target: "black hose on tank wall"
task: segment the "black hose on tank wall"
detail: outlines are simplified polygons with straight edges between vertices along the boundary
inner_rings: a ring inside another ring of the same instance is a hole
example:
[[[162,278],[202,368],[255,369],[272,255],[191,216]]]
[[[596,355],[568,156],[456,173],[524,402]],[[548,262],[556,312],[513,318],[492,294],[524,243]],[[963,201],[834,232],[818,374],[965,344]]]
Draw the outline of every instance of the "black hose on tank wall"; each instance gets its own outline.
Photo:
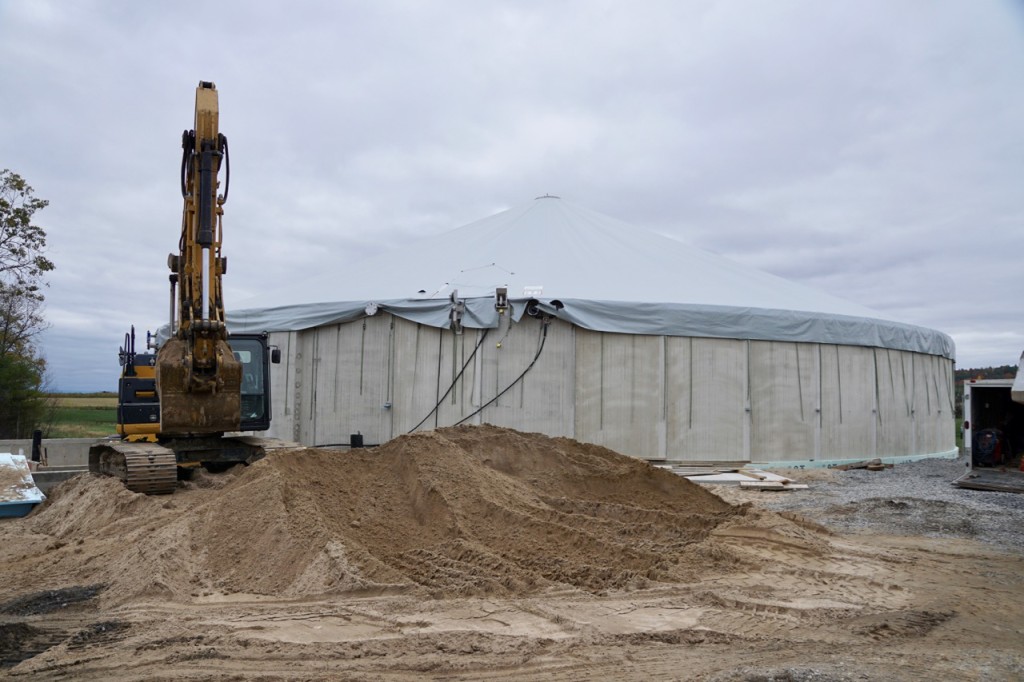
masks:
[[[454,388],[463,374],[470,364],[489,333],[489,329],[484,329],[483,334],[470,355],[443,395],[438,400],[434,407],[428,413],[419,423],[407,432],[407,434],[413,433],[429,419],[437,410]],[[439,366],[440,364],[440,356],[439,358]]]
[[[540,344],[534,357],[530,363],[520,375],[493,398],[473,412],[454,424],[457,426],[467,421],[481,412],[486,408],[498,400],[503,395],[522,380],[528,372],[532,369],[539,358],[544,348],[546,340],[550,319],[545,317],[542,321],[542,336]]]

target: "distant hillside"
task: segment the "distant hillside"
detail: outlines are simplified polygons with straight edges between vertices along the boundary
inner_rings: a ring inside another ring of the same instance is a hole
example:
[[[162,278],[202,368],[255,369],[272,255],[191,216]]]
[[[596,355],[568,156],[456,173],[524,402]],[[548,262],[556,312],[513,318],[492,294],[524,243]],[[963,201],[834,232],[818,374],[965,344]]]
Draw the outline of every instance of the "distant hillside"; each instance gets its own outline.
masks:
[[[956,369],[954,377],[957,383],[970,379],[1013,379],[1018,369],[1018,365],[1002,365],[1004,366],[979,368]]]
[[[954,390],[955,418],[962,418],[963,395],[964,391],[963,387],[964,381],[975,379],[1013,379],[1018,369],[1018,365],[1005,365],[996,367],[956,369],[954,376]]]

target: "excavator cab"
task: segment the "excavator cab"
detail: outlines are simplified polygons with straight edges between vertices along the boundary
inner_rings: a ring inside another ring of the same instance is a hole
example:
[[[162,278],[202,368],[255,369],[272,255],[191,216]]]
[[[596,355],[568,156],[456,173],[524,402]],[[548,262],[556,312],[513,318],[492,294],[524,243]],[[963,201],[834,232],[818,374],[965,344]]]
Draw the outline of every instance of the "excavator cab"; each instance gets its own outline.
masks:
[[[156,442],[161,431],[159,394],[156,389],[155,369],[156,355],[150,352],[135,353],[134,327],[125,338],[125,344],[120,353],[122,368],[119,384],[117,419],[117,433],[127,440]],[[245,432],[265,431],[270,428],[271,414],[270,364],[280,362],[280,349],[269,347],[267,334],[230,334],[228,341],[234,358],[241,366],[241,420],[237,430]]]
[[[241,420],[240,431],[264,431],[269,429],[271,412],[270,407],[270,395],[269,364],[280,362],[280,349],[268,347],[266,334],[238,334],[229,336],[229,342],[234,356],[242,365],[242,377],[240,389]]]

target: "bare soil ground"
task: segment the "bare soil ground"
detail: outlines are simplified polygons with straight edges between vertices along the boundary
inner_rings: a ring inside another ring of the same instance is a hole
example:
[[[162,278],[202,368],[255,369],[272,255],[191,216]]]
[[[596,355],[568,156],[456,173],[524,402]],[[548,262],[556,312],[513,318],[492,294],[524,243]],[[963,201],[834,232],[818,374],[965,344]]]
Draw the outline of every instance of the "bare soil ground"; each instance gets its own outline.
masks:
[[[220,475],[201,474],[171,496],[147,497],[129,492],[114,480],[83,475],[64,484],[31,517],[0,522],[0,674],[15,679],[135,680],[364,680],[576,680],[848,680],[1021,679],[1024,675],[1024,557],[1019,546],[1001,547],[954,535],[927,537],[829,530],[829,507],[774,512],[767,492],[736,504],[673,474],[595,446],[489,427],[461,427],[403,437],[377,449],[342,453],[312,450],[278,454]],[[813,487],[833,484],[825,475]]]

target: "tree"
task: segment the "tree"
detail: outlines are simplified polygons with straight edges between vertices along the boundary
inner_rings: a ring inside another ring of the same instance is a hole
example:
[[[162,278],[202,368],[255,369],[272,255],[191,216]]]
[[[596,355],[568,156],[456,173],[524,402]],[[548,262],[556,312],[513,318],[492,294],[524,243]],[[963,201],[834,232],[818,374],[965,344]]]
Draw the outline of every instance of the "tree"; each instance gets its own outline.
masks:
[[[46,402],[42,389],[46,365],[36,346],[37,337],[46,327],[42,313],[43,291],[46,285],[45,274],[56,267],[45,255],[46,237],[44,229],[32,223],[35,213],[48,205],[47,201],[34,196],[32,188],[18,174],[6,169],[0,172],[0,437],[27,438],[45,416]]]

